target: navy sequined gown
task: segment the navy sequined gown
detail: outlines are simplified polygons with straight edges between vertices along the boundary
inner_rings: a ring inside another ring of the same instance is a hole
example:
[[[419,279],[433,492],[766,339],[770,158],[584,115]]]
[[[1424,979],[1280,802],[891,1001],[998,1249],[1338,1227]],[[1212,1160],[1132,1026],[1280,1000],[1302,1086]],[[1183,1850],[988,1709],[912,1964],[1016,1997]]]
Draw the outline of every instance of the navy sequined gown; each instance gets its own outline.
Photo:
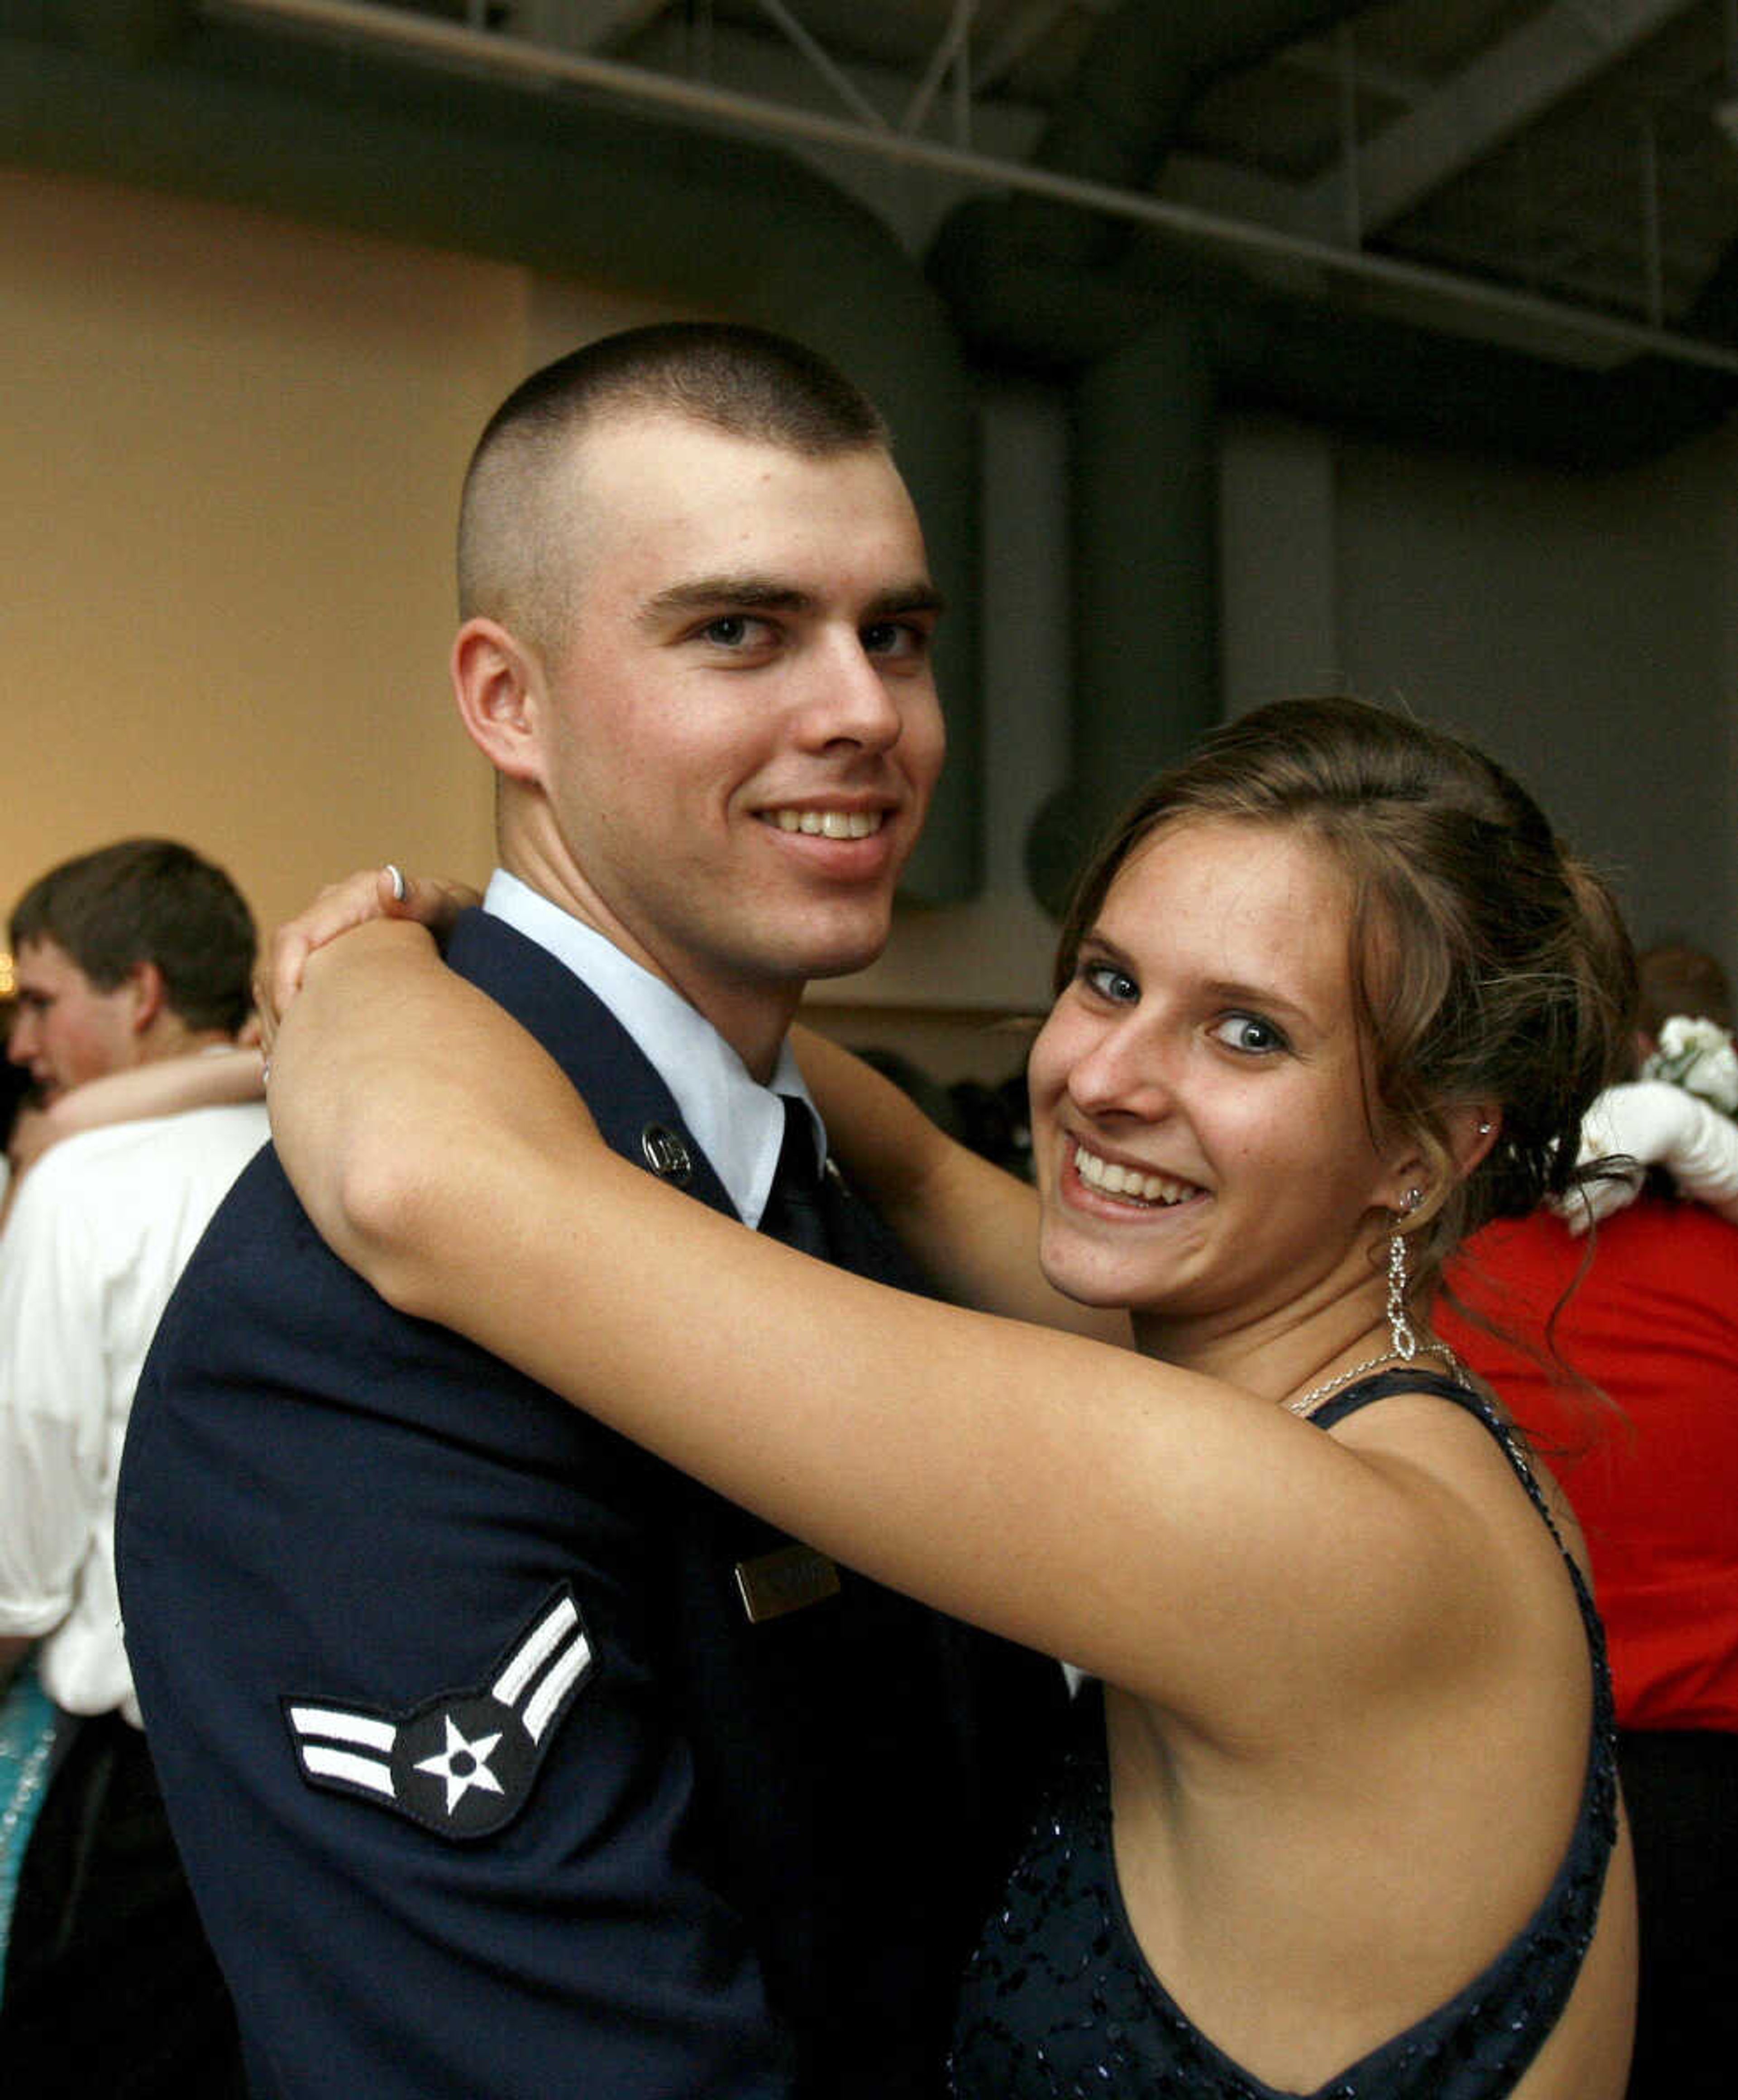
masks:
[[[1297,2100],[1244,2071],[1195,2027],[1145,1961],[1122,1904],[1113,1859],[1109,1780],[1101,1695],[1094,1687],[1082,1694],[1074,1738],[1053,1790],[967,1972],[948,2070],[956,2100]],[[1580,1571],[1565,1554],[1586,1629],[1595,1681],[1591,1741],[1580,1811],[1563,1864],[1528,1925],[1462,1992],[1307,2095],[1307,2100],[1494,2100],[1511,2092],[1562,2014],[1591,1939],[1617,1826],[1613,1710],[1602,1631]],[[1410,1372],[1383,1374],[1348,1388],[1311,1418],[1324,1429],[1361,1406],[1396,1392],[1430,1390],[1467,1407],[1498,1438],[1546,1523],[1551,1520],[1520,1450],[1500,1418],[1478,1396],[1451,1381]]]

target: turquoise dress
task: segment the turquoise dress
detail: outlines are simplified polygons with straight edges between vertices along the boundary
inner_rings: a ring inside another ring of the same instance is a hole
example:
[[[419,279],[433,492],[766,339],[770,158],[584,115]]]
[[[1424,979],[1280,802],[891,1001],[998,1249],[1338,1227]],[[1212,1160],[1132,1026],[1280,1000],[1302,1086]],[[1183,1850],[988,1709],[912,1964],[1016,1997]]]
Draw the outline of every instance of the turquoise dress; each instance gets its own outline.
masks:
[[[0,1993],[3,1993],[6,1957],[11,1915],[20,1866],[47,1785],[55,1729],[55,1710],[37,1676],[33,1660],[25,1658],[0,1699]]]

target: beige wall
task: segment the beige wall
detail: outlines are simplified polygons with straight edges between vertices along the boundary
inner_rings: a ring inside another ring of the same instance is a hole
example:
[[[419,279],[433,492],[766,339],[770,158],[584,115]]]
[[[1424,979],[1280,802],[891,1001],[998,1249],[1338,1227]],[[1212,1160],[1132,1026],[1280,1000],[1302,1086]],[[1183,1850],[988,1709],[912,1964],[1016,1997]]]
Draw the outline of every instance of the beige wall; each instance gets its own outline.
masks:
[[[0,907],[54,861],[130,832],[180,836],[228,867],[267,929],[337,873],[385,858],[480,880],[491,863],[490,776],[458,729],[448,692],[452,527],[460,474],[481,421],[522,373],[595,333],[682,311],[498,266],[117,186],[0,170],[0,392],[8,406],[0,464],[0,604],[4,606],[7,820],[0,834]],[[905,1041],[943,1072],[998,1076],[1009,1066],[1008,1043],[990,1024],[999,1008],[1042,1003],[1050,933],[1017,894],[955,911],[906,915],[889,956],[865,981],[818,989],[842,1033]],[[896,1009],[876,1027],[864,1004]]]
[[[5,642],[6,823],[0,836],[0,901],[60,857],[131,832],[181,836],[227,865],[268,925],[335,872],[389,854],[422,867],[487,871],[491,823],[487,772],[459,731],[447,694],[452,528],[458,478],[480,421],[527,365],[527,297],[523,273],[223,208],[90,183],[0,171],[0,382],[7,435],[0,451],[0,589]]]

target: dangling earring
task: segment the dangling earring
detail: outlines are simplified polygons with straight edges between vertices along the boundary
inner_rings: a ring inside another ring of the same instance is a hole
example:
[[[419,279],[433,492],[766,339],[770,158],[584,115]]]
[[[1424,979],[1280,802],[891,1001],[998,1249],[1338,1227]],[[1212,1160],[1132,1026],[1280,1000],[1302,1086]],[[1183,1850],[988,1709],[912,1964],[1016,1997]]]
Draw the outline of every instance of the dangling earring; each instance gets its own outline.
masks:
[[[1397,1229],[1391,1234],[1386,1312],[1391,1331],[1392,1353],[1409,1363],[1419,1346],[1408,1317],[1406,1302],[1408,1282],[1406,1246],[1402,1233]],[[1422,1199],[1422,1192],[1416,1189],[1408,1190],[1399,1215],[1403,1219],[1410,1215]]]

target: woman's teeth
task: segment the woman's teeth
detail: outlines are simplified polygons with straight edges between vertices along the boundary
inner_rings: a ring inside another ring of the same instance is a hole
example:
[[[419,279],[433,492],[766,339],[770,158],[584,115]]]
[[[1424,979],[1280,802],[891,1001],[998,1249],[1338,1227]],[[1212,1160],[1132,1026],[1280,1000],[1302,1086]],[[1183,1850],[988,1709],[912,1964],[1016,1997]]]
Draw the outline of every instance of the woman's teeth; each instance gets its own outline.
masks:
[[[1074,1162],[1080,1180],[1096,1189],[1127,1200],[1158,1205],[1172,1205],[1184,1202],[1198,1192],[1195,1185],[1162,1176],[1146,1173],[1102,1159],[1077,1145]]]

